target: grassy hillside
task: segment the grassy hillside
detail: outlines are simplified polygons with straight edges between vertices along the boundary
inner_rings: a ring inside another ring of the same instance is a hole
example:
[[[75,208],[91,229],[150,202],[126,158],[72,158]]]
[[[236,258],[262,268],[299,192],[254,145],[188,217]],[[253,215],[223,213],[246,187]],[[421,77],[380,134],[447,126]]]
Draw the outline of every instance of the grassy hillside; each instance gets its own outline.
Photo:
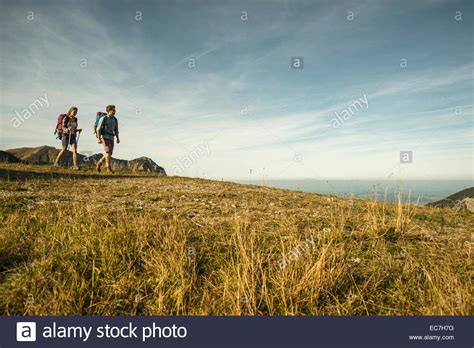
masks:
[[[89,176],[85,174],[52,178],[47,175],[30,177],[31,167],[0,165],[4,177],[0,181],[0,313],[8,315],[209,315],[472,315],[470,250],[474,214],[446,209],[414,206],[410,204],[385,204],[367,200],[351,200],[292,191],[189,178],[150,176]],[[6,175],[7,169],[23,171],[23,175]]]

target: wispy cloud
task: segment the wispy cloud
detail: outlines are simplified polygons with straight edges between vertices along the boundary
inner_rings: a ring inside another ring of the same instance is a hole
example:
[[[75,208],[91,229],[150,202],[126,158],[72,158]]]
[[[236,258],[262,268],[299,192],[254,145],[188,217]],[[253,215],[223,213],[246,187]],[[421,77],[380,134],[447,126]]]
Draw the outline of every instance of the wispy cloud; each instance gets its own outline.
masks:
[[[205,6],[199,1],[185,4],[163,3],[124,4],[111,9],[101,2],[53,4],[46,1],[40,5],[29,1],[7,4],[1,15],[2,27],[2,98],[0,107],[1,147],[58,145],[50,133],[56,116],[72,105],[78,105],[81,126],[87,129],[97,111],[110,103],[117,104],[123,141],[117,148],[116,156],[125,158],[148,155],[167,168],[201,143],[209,144],[210,153],[183,171],[180,175],[195,175],[196,171],[215,178],[246,177],[250,168],[277,177],[384,177],[397,163],[400,150],[416,150],[416,163],[404,173],[415,178],[429,171],[443,177],[467,177],[472,176],[472,21],[472,5],[442,3],[393,5],[385,2],[362,1],[327,4],[303,1],[221,3]],[[17,129],[12,128],[11,119],[15,110],[22,109],[47,91],[51,107],[39,112]],[[331,128],[331,118],[363,94],[367,96],[369,104],[338,129]],[[81,139],[80,149],[100,151],[91,134]],[[290,70],[290,57],[304,56],[304,70]],[[466,12],[462,23],[453,21],[453,11],[460,8]],[[137,10],[143,11],[143,21],[136,21],[134,17]],[[27,21],[26,12],[35,11],[35,21]],[[408,58],[408,68],[399,66],[401,58]],[[248,21],[241,21],[241,11],[248,11]],[[354,21],[347,20],[348,11],[355,13]],[[195,67],[188,66],[191,59],[195,61]]]

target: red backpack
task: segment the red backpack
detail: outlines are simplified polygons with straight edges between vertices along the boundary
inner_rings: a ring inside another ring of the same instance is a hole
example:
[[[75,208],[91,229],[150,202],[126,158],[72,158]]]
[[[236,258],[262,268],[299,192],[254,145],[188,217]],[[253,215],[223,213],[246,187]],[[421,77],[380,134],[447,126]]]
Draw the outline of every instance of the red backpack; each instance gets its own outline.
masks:
[[[59,114],[58,118],[57,119],[57,123],[54,131],[54,135],[56,135],[56,138],[60,140],[61,140],[64,134],[62,128],[63,121],[65,117],[69,117],[68,116],[67,114]]]

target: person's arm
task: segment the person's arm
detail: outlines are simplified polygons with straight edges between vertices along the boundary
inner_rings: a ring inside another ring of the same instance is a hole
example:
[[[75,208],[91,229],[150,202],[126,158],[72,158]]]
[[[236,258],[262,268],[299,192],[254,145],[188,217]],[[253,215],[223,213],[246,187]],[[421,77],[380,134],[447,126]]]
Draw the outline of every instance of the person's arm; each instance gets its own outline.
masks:
[[[116,136],[117,140],[117,143],[120,143],[119,135],[118,120],[116,119],[115,129],[114,132]]]
[[[67,133],[69,133],[68,122],[68,118],[69,117],[65,116],[62,121],[62,129],[63,133],[69,134]]]

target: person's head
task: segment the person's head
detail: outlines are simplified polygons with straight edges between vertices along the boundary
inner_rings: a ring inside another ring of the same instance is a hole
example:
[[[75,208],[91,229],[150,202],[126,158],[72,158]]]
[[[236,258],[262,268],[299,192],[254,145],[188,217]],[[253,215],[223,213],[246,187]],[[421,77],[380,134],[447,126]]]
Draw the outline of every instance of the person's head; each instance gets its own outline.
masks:
[[[70,116],[76,116],[78,111],[78,108],[74,106],[73,106],[69,108],[67,115]]]
[[[114,116],[115,114],[115,105],[109,105],[106,107],[106,111],[108,115],[109,116]]]

